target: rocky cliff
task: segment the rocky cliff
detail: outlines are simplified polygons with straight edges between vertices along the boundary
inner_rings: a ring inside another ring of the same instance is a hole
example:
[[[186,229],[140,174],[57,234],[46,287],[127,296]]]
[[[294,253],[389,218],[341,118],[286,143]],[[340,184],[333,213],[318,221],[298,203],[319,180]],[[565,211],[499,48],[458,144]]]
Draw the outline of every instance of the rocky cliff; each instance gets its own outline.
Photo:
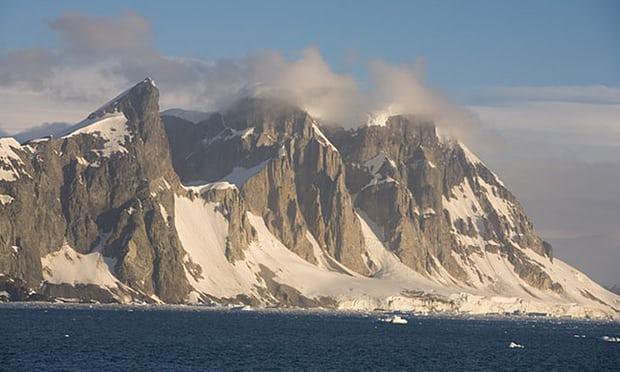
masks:
[[[540,239],[515,197],[491,170],[461,142],[439,136],[433,124],[411,116],[394,116],[379,124],[350,130],[325,126],[300,108],[274,99],[246,98],[220,113],[201,113],[170,110],[160,116],[156,85],[148,78],[101,107],[59,138],[45,138],[21,144],[10,138],[0,139],[0,291],[10,300],[47,299],[112,302],[239,303],[262,305],[484,313],[497,312],[541,312],[557,315],[619,317],[620,299],[553,256],[551,246]]]
[[[55,297],[90,297],[80,292],[97,292],[96,297],[126,301],[135,297],[147,301],[157,298],[167,302],[182,302],[190,290],[184,274],[180,243],[175,230],[169,224],[166,210],[173,211],[173,185],[178,184],[176,175],[171,165],[167,139],[158,114],[158,91],[148,78],[100,108],[60,138],[35,140],[21,146],[11,139],[2,139],[2,177],[0,181],[0,192],[4,201],[0,207],[0,270],[4,275],[22,280],[34,291]]]

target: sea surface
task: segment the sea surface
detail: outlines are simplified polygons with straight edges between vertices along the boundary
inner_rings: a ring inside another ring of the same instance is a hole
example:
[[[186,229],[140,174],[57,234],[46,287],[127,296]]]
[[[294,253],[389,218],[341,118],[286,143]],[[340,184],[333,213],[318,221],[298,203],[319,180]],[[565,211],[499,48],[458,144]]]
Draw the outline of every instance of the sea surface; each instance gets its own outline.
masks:
[[[399,325],[379,321],[380,314],[346,314],[322,312],[207,310],[195,308],[98,306],[0,305],[0,370],[12,371],[35,370],[59,370],[68,371],[99,370],[108,371],[131,370],[325,370],[436,370],[595,371],[620,371],[620,343],[604,341],[603,336],[620,336],[619,323],[563,320],[437,317],[403,315],[409,324]],[[525,348],[509,348],[511,342]]]

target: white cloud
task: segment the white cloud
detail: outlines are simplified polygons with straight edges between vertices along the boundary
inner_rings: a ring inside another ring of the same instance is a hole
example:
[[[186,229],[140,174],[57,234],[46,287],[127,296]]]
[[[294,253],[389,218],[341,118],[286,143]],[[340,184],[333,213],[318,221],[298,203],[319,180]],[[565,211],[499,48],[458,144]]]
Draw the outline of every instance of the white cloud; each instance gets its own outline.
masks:
[[[487,131],[482,131],[480,120],[475,113],[467,108],[454,104],[437,91],[425,84],[423,74],[419,65],[406,66],[406,65],[397,66],[381,61],[375,61],[370,63],[370,70],[373,84],[369,106],[375,109],[384,109],[389,106],[392,114],[414,114],[435,121],[443,133],[460,139],[475,147],[491,147],[499,141],[490,127]]]
[[[485,148],[477,149],[482,159],[499,174],[524,206],[541,235],[554,244],[556,254],[589,273],[593,278],[603,283],[616,281],[617,262],[620,257],[620,236],[617,232],[617,223],[620,219],[620,198],[618,192],[620,181],[620,104],[546,101],[503,98],[502,104],[469,106],[482,120],[482,126],[495,128],[505,141],[501,151],[488,152]]]
[[[324,121],[351,127],[366,123],[366,113],[389,106],[401,108],[395,113],[414,114],[435,120],[441,126],[444,133],[458,135],[473,143],[479,124],[474,114],[466,109],[453,104],[424,83],[422,65],[396,66],[380,61],[369,62],[368,67],[372,83],[363,90],[351,75],[335,72],[322,56],[317,48],[307,48],[291,59],[275,51],[261,50],[235,60],[226,59],[206,60],[162,55],[153,47],[153,37],[150,23],[138,14],[125,13],[115,17],[95,17],[77,13],[67,13],[49,23],[51,28],[64,42],[61,50],[30,49],[13,51],[0,58],[0,107],[6,115],[0,121],[3,128],[13,132],[49,121],[76,121],[122,90],[147,76],[154,78],[160,89],[160,101],[162,108],[180,107],[187,109],[208,111],[224,108],[244,94],[274,95],[299,105]],[[24,111],[23,106],[37,108]]]
[[[607,86],[603,85],[578,85],[576,86],[507,86],[487,87],[480,89],[480,94],[481,98],[487,101],[536,101],[559,102],[591,103],[604,104],[620,104],[620,87]]]

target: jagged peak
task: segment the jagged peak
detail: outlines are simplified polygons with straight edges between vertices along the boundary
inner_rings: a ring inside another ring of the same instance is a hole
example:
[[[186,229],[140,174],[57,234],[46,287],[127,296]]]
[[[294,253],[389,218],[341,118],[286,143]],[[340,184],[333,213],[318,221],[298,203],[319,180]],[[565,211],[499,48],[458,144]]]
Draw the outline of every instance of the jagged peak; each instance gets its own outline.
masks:
[[[0,137],[0,148],[3,149],[7,149],[10,147],[16,148],[20,148],[21,146],[19,142],[13,137]]]
[[[125,90],[111,100],[106,103],[93,112],[88,116],[88,120],[95,116],[100,116],[113,111],[117,111],[121,101],[133,93],[143,89],[153,89],[157,90],[156,83],[150,78],[148,77],[140,82]]]
[[[147,83],[151,85],[152,87],[156,87],[156,83],[155,82],[152,78],[148,77],[147,77],[141,82],[143,83]]]
[[[140,92],[155,92],[157,94],[153,95],[153,99],[158,99],[158,92],[154,81],[148,77],[122,92],[90,114],[83,120],[79,122],[61,134],[61,137],[65,138],[75,134],[88,133],[89,131],[85,129],[85,128],[96,124],[108,119],[115,118],[122,116],[126,118],[121,108],[121,103],[134,94],[143,94]]]

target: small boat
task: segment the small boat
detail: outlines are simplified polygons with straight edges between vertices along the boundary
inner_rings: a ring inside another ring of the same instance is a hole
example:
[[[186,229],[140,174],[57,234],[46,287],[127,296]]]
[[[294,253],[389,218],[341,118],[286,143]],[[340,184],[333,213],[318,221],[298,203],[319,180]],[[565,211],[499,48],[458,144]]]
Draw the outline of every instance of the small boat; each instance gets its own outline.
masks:
[[[380,319],[381,321],[390,323],[395,324],[407,324],[408,322],[407,320],[397,315],[393,315],[393,316],[385,318]]]

